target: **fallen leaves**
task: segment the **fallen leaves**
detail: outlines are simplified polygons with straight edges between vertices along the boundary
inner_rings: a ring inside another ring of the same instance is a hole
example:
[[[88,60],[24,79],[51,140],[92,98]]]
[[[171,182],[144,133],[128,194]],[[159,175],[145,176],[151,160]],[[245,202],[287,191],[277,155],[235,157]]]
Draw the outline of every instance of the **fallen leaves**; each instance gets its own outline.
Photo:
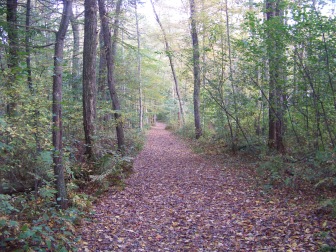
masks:
[[[118,192],[112,191],[94,207],[95,213],[93,222],[87,222],[81,230],[83,239],[80,251],[275,251],[316,251],[324,245],[335,246],[336,221],[322,216],[316,216],[310,205],[303,205],[302,201],[290,200],[284,197],[266,197],[248,183],[249,178],[228,168],[222,170],[223,166],[229,167],[229,163],[221,163],[215,160],[207,160],[194,153],[183,143],[169,132],[164,130],[160,124],[149,132],[146,146],[136,160],[134,166],[135,173],[127,180],[126,189]]]

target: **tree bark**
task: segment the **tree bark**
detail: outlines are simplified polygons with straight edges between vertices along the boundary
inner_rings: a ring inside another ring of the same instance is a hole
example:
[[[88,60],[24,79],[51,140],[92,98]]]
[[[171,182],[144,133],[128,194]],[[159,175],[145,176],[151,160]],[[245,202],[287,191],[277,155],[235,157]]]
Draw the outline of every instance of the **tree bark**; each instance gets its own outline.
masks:
[[[166,33],[160,20],[157,13],[154,5],[153,0],[150,0],[156,20],[159,25],[163,35],[165,45],[166,53],[167,56],[169,60],[172,73],[174,81],[176,94],[178,99],[179,105],[179,110],[181,117],[183,127],[185,124],[185,118],[183,106],[181,97],[179,89],[179,85],[176,73],[173,59],[171,49],[169,45]]]
[[[282,72],[284,67],[282,56],[283,53],[280,39],[277,34],[272,31],[274,24],[273,23],[274,19],[277,24],[281,24],[282,20],[279,18],[281,17],[280,4],[281,0],[273,1],[275,0],[266,0],[266,16],[268,24],[267,38],[269,69],[269,116],[269,137],[268,141],[269,147],[277,150],[280,152],[285,152],[285,147],[283,142],[284,126],[284,120],[283,116],[284,112],[284,92],[283,88],[284,84],[283,76]]]
[[[190,11],[191,29],[191,33],[193,48],[193,64],[194,86],[194,92],[193,96],[194,102],[194,111],[195,131],[195,135],[196,139],[199,139],[202,135],[202,131],[200,115],[200,89],[201,85],[200,74],[200,55],[198,38],[197,27],[196,16],[195,18],[196,12],[195,2],[194,0],[190,0]]]
[[[137,1],[135,1],[135,11],[136,23],[137,41],[137,52],[138,74],[139,92],[139,127],[141,131],[143,128],[143,114],[144,110],[143,105],[143,96],[141,70],[141,63],[140,44],[141,40],[140,39],[139,20],[137,8]]]
[[[123,153],[125,148],[123,124],[122,116],[120,112],[121,109],[119,99],[117,94],[115,76],[115,63],[118,32],[119,30],[119,18],[122,4],[122,0],[118,0],[116,6],[116,10],[114,24],[114,29],[113,40],[111,44],[111,33],[109,27],[109,23],[105,4],[105,0],[98,0],[99,6],[99,10],[101,22],[104,41],[104,47],[106,59],[107,69],[107,77],[109,90],[112,102],[112,107],[114,111],[114,115],[116,123],[116,130],[118,145],[118,149]]]
[[[94,160],[95,158],[94,140],[95,132],[96,108],[96,64],[97,42],[97,4],[96,0],[85,0],[84,5],[85,10],[84,33],[83,61],[83,119],[85,138],[86,150],[85,154],[87,155],[89,160]]]
[[[26,28],[25,33],[26,31],[25,38],[26,56],[27,77],[27,81],[29,89],[33,92],[32,79],[31,61],[30,38],[30,25],[31,7],[31,0],[27,0],[26,5],[26,23],[25,21]]]
[[[98,95],[99,99],[106,100],[107,100],[108,97],[106,95],[106,88],[108,87],[107,82],[107,70],[106,53],[105,46],[102,28],[99,34],[99,50],[100,48],[99,55],[99,61],[98,80]]]
[[[8,32],[9,54],[8,61],[7,65],[10,73],[9,78],[7,84],[7,88],[9,96],[10,101],[7,105],[7,115],[10,117],[14,116],[17,112],[17,101],[18,95],[15,87],[17,80],[17,74],[19,65],[18,52],[18,37],[17,18],[18,0],[7,0],[7,19],[8,27],[7,34]]]
[[[78,99],[78,96],[80,88],[80,62],[79,58],[80,52],[80,35],[79,24],[77,20],[75,15],[72,10],[71,14],[71,18],[70,20],[72,29],[73,37],[73,42],[72,63],[72,88],[74,99]]]
[[[54,172],[56,183],[56,191],[57,189],[56,200],[57,204],[63,209],[66,209],[68,207],[68,203],[65,180],[64,175],[64,170],[62,158],[63,154],[62,137],[62,92],[63,56],[63,52],[66,33],[69,25],[72,6],[72,0],[63,0],[63,10],[62,17],[59,29],[56,35],[56,39],[54,57],[54,65],[53,88],[53,103],[52,107],[53,119],[52,140],[54,148],[53,157],[54,168]]]

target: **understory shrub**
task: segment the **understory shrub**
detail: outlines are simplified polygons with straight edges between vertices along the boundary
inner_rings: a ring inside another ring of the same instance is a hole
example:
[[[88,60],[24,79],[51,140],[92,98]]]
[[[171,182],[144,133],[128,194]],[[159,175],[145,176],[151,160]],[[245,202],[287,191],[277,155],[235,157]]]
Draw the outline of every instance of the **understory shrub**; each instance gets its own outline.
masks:
[[[274,185],[278,184],[294,188],[298,188],[300,183],[304,182],[313,185],[318,189],[326,188],[331,189],[336,187],[336,154],[332,151],[324,151],[322,152],[317,152],[313,155],[307,155],[299,158],[288,155],[283,155],[263,156],[257,168],[257,172],[264,180],[266,184]]]
[[[13,196],[0,194],[0,250],[5,251],[67,251],[76,251],[76,242],[80,239],[77,237],[76,226],[84,215],[87,205],[81,205],[78,203],[89,200],[79,194],[71,200],[72,207],[66,210],[59,210],[54,202],[54,190],[49,188],[44,188],[44,192],[37,199],[33,193],[14,195]]]
[[[124,186],[124,180],[132,171],[132,164],[133,158],[129,156],[122,156],[119,152],[110,152],[106,153],[103,157],[102,156],[96,164],[94,170],[95,168],[94,174],[90,175],[91,182],[92,182],[96,185],[98,189],[96,193],[99,194],[104,191],[106,191],[109,187],[113,185]]]

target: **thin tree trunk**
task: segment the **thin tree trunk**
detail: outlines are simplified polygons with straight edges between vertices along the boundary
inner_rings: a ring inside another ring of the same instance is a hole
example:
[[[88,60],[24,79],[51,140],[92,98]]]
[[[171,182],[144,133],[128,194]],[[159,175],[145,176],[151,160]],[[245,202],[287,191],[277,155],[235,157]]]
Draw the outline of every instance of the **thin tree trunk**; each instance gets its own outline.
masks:
[[[25,41],[26,55],[27,81],[28,87],[32,95],[35,95],[35,91],[33,85],[32,77],[31,58],[31,44],[30,37],[31,37],[30,30],[31,32],[30,27],[31,5],[31,0],[27,0],[26,7],[26,23],[25,21],[26,28]],[[39,111],[35,108],[34,115],[34,126],[36,130],[34,134],[34,136],[36,144],[36,148],[37,152],[41,151],[40,139],[39,138],[38,123]]]
[[[190,11],[191,29],[191,33],[193,48],[193,64],[194,86],[194,92],[193,96],[194,104],[194,109],[195,131],[195,135],[196,139],[199,139],[202,135],[202,130],[200,116],[200,88],[201,84],[200,75],[200,55],[198,37],[197,29],[196,16],[195,18],[196,12],[195,2],[194,0],[190,0]]]
[[[71,21],[72,32],[73,34],[73,42],[72,63],[72,85],[73,95],[76,100],[78,96],[80,88],[80,62],[79,58],[80,52],[80,36],[79,23],[77,22],[75,14],[74,14],[72,10],[70,22]]]
[[[143,128],[143,111],[144,113],[143,104],[143,92],[142,85],[141,66],[141,58],[140,49],[141,43],[139,25],[139,20],[137,8],[137,1],[135,1],[135,12],[136,22],[137,42],[137,57],[138,69],[138,73],[139,93],[139,127],[141,131]]]
[[[117,40],[119,28],[119,17],[121,12],[122,0],[118,0],[116,6],[116,10],[114,24],[114,29],[113,40],[111,44],[111,35],[109,27],[109,23],[105,4],[105,0],[98,0],[99,4],[99,10],[102,28],[104,41],[104,45],[107,67],[108,85],[112,102],[112,106],[114,111],[114,115],[116,123],[116,131],[118,144],[118,148],[123,154],[125,146],[123,124],[122,116],[120,112],[121,109],[119,99],[117,93],[115,77],[115,63],[117,44]]]
[[[230,29],[229,18],[228,5],[227,0],[225,0],[225,6],[226,24],[226,28],[227,44],[228,48],[229,68],[229,79],[231,83],[232,93],[232,97],[234,105],[234,111],[235,121],[239,121],[238,113],[237,96],[236,91],[236,87],[234,83],[233,73],[232,58],[231,39]],[[236,142],[237,141],[236,136],[236,134],[234,134],[233,144],[232,147],[234,152],[236,147],[235,141]]]
[[[98,82],[98,93],[102,100],[106,100],[107,98],[105,92],[106,94],[106,92],[105,88],[109,86],[105,85],[107,84],[107,70],[106,53],[104,39],[103,35],[103,31],[101,30],[99,34],[99,46],[100,50],[99,55],[99,63]]]
[[[154,5],[153,0],[150,0],[152,5],[153,10],[156,20],[160,27],[164,38],[165,47],[166,51],[166,54],[169,60],[172,73],[174,81],[176,94],[178,99],[179,105],[179,110],[181,117],[183,127],[185,124],[185,118],[183,106],[181,97],[179,89],[179,85],[177,77],[175,70],[172,54],[168,41],[166,33],[160,20],[157,13]]]
[[[27,82],[31,95],[35,95],[35,94],[32,81],[31,58],[30,41],[31,34],[30,33],[30,27],[31,5],[31,0],[27,0],[26,5],[26,14],[25,27],[26,25],[25,32],[26,32],[25,37],[26,60],[27,78]],[[38,121],[39,113],[39,112],[36,108],[34,111],[33,120],[33,124],[36,131],[33,133],[36,145],[36,151],[38,154],[41,150],[41,147],[39,139]],[[37,196],[38,192],[38,186],[40,181],[38,168],[34,168],[35,177],[34,186],[35,195]]]
[[[54,172],[56,183],[56,191],[57,189],[56,200],[57,204],[63,209],[66,209],[68,207],[68,203],[64,173],[63,161],[62,160],[63,155],[62,130],[62,92],[63,56],[63,52],[66,33],[69,25],[72,6],[72,0],[63,0],[63,10],[62,17],[59,29],[56,35],[56,40],[54,56],[54,65],[53,88],[53,102],[52,109],[53,117],[52,140],[54,148],[53,157],[54,168]]]
[[[26,5],[26,24],[25,22],[26,27],[25,41],[26,52],[26,56],[27,74],[27,81],[29,89],[33,92],[32,80],[31,61],[30,42],[30,25],[31,7],[31,0],[27,0]]]
[[[96,0],[85,0],[84,4],[85,10],[84,33],[83,63],[83,113],[84,127],[86,150],[86,154],[90,160],[94,160],[95,158],[94,138],[95,134],[96,105],[96,64],[97,42],[97,4]]]

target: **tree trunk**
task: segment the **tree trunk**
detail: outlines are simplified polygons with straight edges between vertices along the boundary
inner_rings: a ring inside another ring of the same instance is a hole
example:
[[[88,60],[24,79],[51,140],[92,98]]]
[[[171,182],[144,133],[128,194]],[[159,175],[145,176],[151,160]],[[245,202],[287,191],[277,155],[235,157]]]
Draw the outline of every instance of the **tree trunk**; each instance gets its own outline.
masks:
[[[284,120],[283,116],[284,112],[284,87],[283,72],[284,66],[282,56],[283,52],[279,35],[275,34],[271,29],[276,29],[274,21],[280,26],[282,21],[281,17],[280,4],[281,0],[273,1],[275,0],[266,0],[266,16],[268,24],[267,38],[269,69],[269,141],[269,147],[276,149],[281,152],[285,151],[283,140],[284,128]]]
[[[85,138],[86,151],[85,153],[90,161],[95,159],[94,141],[95,131],[96,107],[96,64],[97,42],[97,4],[96,0],[85,0],[84,5],[85,9],[84,34],[83,61],[83,119]]]
[[[118,145],[118,149],[123,153],[125,144],[124,140],[124,136],[123,123],[122,116],[120,112],[120,104],[117,93],[115,81],[115,63],[118,32],[119,30],[119,18],[122,4],[122,0],[118,0],[116,7],[115,19],[114,24],[114,29],[113,40],[111,44],[111,35],[109,27],[108,15],[106,9],[105,0],[98,0],[99,4],[99,10],[101,22],[104,41],[104,45],[107,67],[108,85],[112,102],[112,106],[114,111],[114,115],[116,123],[116,129]]]
[[[73,34],[73,42],[72,63],[72,88],[74,99],[78,99],[79,92],[80,88],[80,62],[79,58],[80,52],[80,35],[79,24],[75,15],[72,10],[70,22],[71,21],[72,32]]]
[[[27,0],[26,5],[26,22],[25,24],[26,28],[25,40],[26,54],[27,80],[28,86],[32,93],[33,91],[32,80],[31,61],[30,42],[30,25],[31,7],[31,0]]]
[[[139,20],[137,8],[137,1],[135,1],[135,11],[136,23],[137,41],[137,52],[138,70],[138,74],[139,92],[139,129],[142,130],[143,126],[143,92],[142,88],[141,71],[141,63],[140,44],[140,37],[139,24]]]
[[[63,209],[66,209],[68,207],[68,203],[65,180],[64,175],[64,169],[62,159],[63,154],[62,145],[62,105],[61,107],[62,99],[62,92],[63,56],[63,52],[66,33],[69,25],[72,6],[72,0],[63,0],[63,10],[62,17],[59,29],[56,35],[56,39],[54,57],[54,65],[53,88],[53,102],[52,109],[53,117],[52,140],[54,148],[53,157],[54,169],[54,173],[56,181],[56,191],[57,189],[56,200],[57,204]]]
[[[27,0],[26,5],[26,20],[25,24],[26,26],[25,30],[26,30],[25,38],[26,58],[27,78],[27,82],[31,95],[35,95],[35,91],[33,85],[32,77],[31,58],[31,36],[30,32],[31,32],[30,26],[31,14],[31,0]],[[38,129],[39,129],[38,125],[38,121],[39,113],[38,109],[35,109],[34,114],[34,126],[36,130],[34,134],[34,136],[36,144],[36,148],[37,152],[41,152],[41,146],[39,137],[39,133]]]
[[[228,47],[229,69],[229,79],[231,83],[232,92],[232,96],[234,107],[234,113],[235,121],[239,122],[238,112],[237,97],[237,92],[236,90],[237,88],[234,81],[233,72],[232,56],[231,43],[231,36],[230,29],[228,5],[228,1],[226,0],[225,1],[225,5],[226,25],[227,47]],[[238,140],[237,137],[237,133],[233,134],[232,135],[232,151],[235,152],[237,147],[236,144]],[[236,131],[238,130],[238,124],[236,122]]]
[[[10,74],[9,73],[9,78],[7,84],[7,88],[9,96],[9,102],[7,105],[7,114],[9,117],[13,116],[17,113],[16,108],[17,110],[17,101],[18,95],[16,90],[17,74],[19,65],[18,52],[18,37],[17,18],[18,0],[7,0],[7,15],[8,31],[7,29],[8,36],[9,52],[8,63],[7,63]]]
[[[99,63],[98,82],[98,93],[99,99],[106,100],[107,100],[106,94],[107,80],[107,70],[106,53],[104,40],[103,35],[103,31],[101,30],[99,34],[99,46],[100,50],[99,55]]]
[[[154,6],[153,0],[151,0],[151,2],[153,10],[156,20],[160,27],[164,38],[165,47],[166,51],[166,54],[169,60],[172,73],[174,81],[176,94],[178,99],[179,105],[179,110],[181,117],[183,127],[185,124],[185,119],[183,106],[181,97],[179,89],[179,85],[175,70],[172,54],[168,41],[166,34],[166,33],[160,20]]]
[[[193,97],[194,101],[194,109],[195,131],[195,135],[196,139],[199,139],[202,135],[202,130],[200,116],[200,88],[201,84],[200,75],[200,57],[199,46],[197,29],[196,16],[195,18],[196,11],[195,4],[194,0],[190,0],[190,11],[191,29],[191,33],[193,48],[193,64],[194,86],[194,93]]]

